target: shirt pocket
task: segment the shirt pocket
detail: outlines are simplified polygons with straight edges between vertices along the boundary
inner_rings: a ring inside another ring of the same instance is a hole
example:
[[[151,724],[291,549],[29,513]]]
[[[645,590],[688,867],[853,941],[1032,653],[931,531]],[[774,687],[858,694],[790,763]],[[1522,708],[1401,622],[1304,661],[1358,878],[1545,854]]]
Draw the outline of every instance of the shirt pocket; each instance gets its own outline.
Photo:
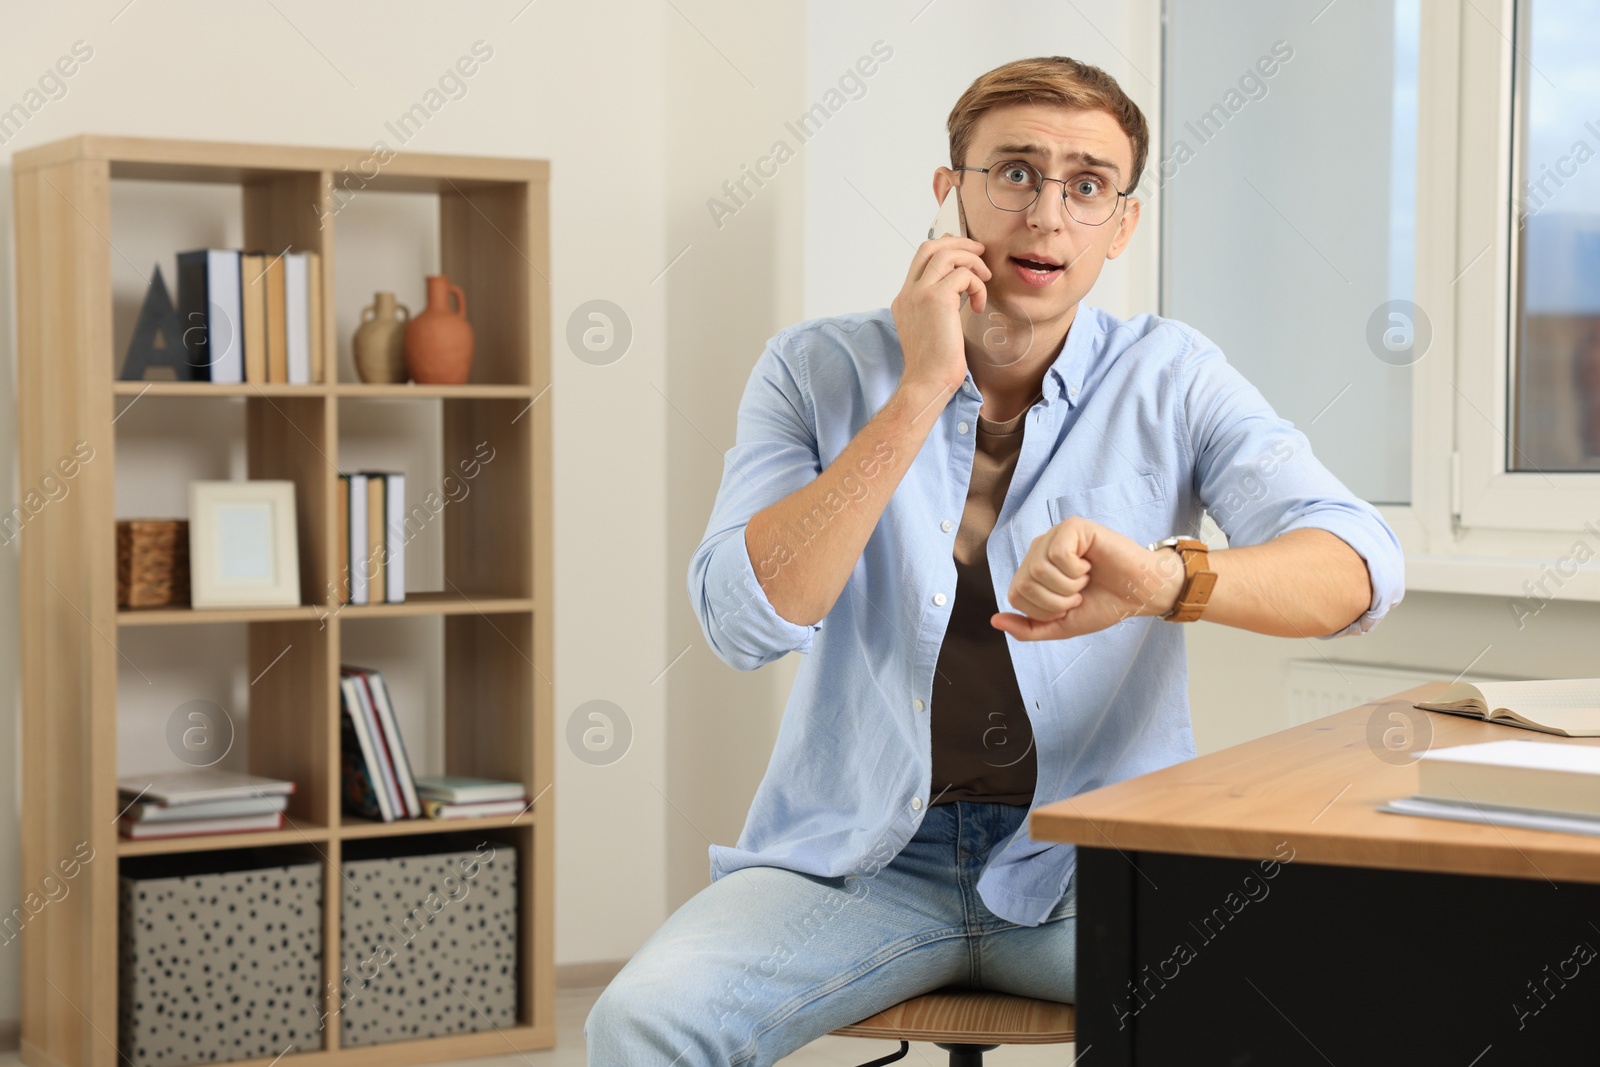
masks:
[[[1082,517],[1145,543],[1167,536],[1172,521],[1165,492],[1160,479],[1155,473],[1145,473],[1104,485],[1078,490],[1048,498],[1047,509],[1052,527],[1069,517]],[[1150,533],[1155,528],[1167,531],[1159,534]]]

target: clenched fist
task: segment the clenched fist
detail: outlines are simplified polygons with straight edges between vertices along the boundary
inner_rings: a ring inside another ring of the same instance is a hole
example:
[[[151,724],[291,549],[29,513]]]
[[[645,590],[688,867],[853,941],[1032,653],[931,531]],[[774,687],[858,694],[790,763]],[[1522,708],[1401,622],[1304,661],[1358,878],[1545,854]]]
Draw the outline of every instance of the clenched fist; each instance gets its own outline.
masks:
[[[1112,530],[1081,517],[1069,517],[1034,539],[1009,588],[1008,599],[1017,612],[994,614],[991,624],[1021,640],[1061,639],[1096,632],[1134,615],[1163,615],[1171,611],[1182,588],[1186,568],[1175,550],[1166,548],[1153,551]]]

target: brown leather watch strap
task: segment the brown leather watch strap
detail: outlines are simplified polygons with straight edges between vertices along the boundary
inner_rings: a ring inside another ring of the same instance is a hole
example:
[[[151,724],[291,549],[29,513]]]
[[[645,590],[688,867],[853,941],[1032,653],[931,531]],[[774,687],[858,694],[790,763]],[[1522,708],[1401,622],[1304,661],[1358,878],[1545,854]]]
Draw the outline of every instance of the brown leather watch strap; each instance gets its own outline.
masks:
[[[1199,619],[1208,603],[1217,577],[1209,568],[1208,546],[1201,540],[1190,538],[1178,538],[1171,545],[1183,561],[1185,568],[1185,579],[1173,608],[1163,619],[1174,622],[1191,622]]]

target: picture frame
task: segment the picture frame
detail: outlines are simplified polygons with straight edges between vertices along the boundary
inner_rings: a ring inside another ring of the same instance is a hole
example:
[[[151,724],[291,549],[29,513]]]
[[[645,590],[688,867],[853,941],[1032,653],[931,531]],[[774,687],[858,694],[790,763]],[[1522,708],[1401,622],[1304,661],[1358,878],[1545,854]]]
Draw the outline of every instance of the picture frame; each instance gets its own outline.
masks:
[[[189,483],[191,606],[196,609],[301,606],[294,482],[287,480],[251,480],[243,481],[198,481]]]

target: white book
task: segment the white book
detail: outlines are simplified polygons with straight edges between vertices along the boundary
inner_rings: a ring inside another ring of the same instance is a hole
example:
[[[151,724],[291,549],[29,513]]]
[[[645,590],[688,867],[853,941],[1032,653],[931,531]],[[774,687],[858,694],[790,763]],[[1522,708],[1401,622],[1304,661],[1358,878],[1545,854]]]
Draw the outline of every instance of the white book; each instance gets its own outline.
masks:
[[[348,476],[348,488],[350,496],[348,529],[351,588],[351,604],[364,605],[370,602],[372,563],[367,553],[368,537],[367,475],[359,473],[353,473]]]
[[[124,803],[144,801],[169,805],[179,805],[207,801],[274,795],[285,795],[295,792],[295,782],[209,768],[195,768],[185,770],[126,776],[118,780],[118,789]]]
[[[309,384],[311,380],[310,272],[306,252],[289,252],[284,255],[286,339],[288,383],[293,384]]]
[[[376,746],[382,742],[373,737],[363,710],[360,694],[361,684],[359,679],[345,674],[340,681],[343,709],[352,724],[367,774],[371,782],[383,822],[395,821],[397,815],[383,779],[382,766],[377,757]]]
[[[387,511],[386,550],[385,570],[387,589],[387,601],[392,602],[403,602],[405,598],[405,578],[404,557],[405,535],[405,475],[399,472],[391,472],[386,475],[388,482],[385,495]]]
[[[526,799],[526,791],[522,783],[467,776],[437,775],[418,777],[415,782],[419,795],[425,798],[460,804],[469,804],[498,801],[522,800]]]
[[[153,839],[278,830],[283,827],[284,815],[280,811],[256,815],[157,822],[136,822],[126,819],[119,820],[120,834],[130,839]]]
[[[1527,740],[1503,740],[1427,751],[1418,759],[1418,798],[1443,803],[1489,805],[1600,818],[1600,747],[1585,744]]]
[[[412,817],[422,816],[422,806],[416,797],[416,782],[411,775],[411,758],[405,750],[405,740],[400,734],[400,724],[395,718],[394,705],[389,702],[389,689],[380,673],[365,667],[350,667],[346,665],[343,670],[355,670],[366,679],[366,687],[373,698],[373,706],[378,712],[378,720],[384,730],[384,738],[389,744],[389,759],[394,763],[395,781],[400,787],[400,797],[405,803],[405,808]]]
[[[207,250],[207,299],[213,306],[212,315],[225,317],[226,325],[220,330],[208,322],[208,332],[213,339],[222,341],[221,352],[212,351],[211,382],[240,383],[244,381],[243,346],[243,315],[241,282],[240,253],[236,250]]]
[[[187,804],[173,805],[150,802],[140,802],[132,805],[124,814],[125,819],[136,822],[165,822],[178,820],[248,816],[286,811],[288,795],[275,795],[211,801],[199,801]]]
[[[395,763],[391,753],[390,743],[386,735],[367,681],[360,673],[353,672],[345,676],[354,679],[361,711],[366,717],[367,729],[371,735],[380,773],[392,807],[398,818],[409,818],[412,814],[406,805],[400,789]]]
[[[1540,679],[1451,684],[1436,700],[1415,703],[1418,708],[1483,719],[1489,722],[1573,737],[1600,736],[1600,679]]]

